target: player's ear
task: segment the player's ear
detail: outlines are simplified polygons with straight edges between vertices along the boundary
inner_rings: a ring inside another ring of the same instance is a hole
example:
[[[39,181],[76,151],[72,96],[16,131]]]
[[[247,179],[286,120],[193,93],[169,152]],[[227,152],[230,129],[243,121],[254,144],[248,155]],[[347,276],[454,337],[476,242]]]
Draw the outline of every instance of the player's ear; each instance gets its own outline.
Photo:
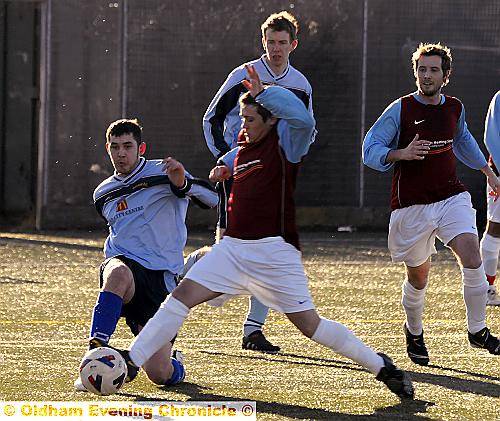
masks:
[[[262,37],[261,42],[262,40],[262,45],[265,51],[266,47],[266,41],[265,37]]]
[[[278,119],[278,118],[274,116],[270,116],[272,117],[269,117],[270,125],[273,126],[277,123]]]
[[[298,45],[298,39],[296,39],[292,41],[291,44],[291,49],[292,51],[296,49]]]
[[[449,70],[445,72],[443,78],[443,86],[446,86],[448,84],[450,75],[451,74],[451,70]]]
[[[138,149],[140,157],[141,156],[146,152],[146,149],[147,147],[145,142],[141,142],[139,145]]]

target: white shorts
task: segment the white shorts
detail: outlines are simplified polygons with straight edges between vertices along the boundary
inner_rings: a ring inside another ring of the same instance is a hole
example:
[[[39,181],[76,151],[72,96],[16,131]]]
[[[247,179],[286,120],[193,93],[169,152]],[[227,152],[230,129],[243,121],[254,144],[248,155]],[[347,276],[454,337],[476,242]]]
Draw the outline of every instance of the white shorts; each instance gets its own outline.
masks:
[[[435,244],[436,237],[446,245],[459,234],[472,233],[477,235],[476,220],[476,211],[472,206],[470,193],[463,192],[444,200],[432,204],[416,205],[394,210],[391,214],[389,227],[388,244],[393,262],[404,262],[407,266],[416,267],[424,263],[431,255],[436,253]]]
[[[210,252],[192,266],[185,277],[204,286],[212,291],[233,295],[250,295],[254,296],[265,305],[283,313],[293,313],[308,310],[315,308],[309,291],[307,278],[305,274],[301,259],[301,252],[281,237],[269,237],[257,240],[243,240],[225,236],[219,243],[214,245]]]
[[[487,217],[488,221],[491,221],[496,223],[500,223],[500,198],[492,193],[494,192],[487,183]]]

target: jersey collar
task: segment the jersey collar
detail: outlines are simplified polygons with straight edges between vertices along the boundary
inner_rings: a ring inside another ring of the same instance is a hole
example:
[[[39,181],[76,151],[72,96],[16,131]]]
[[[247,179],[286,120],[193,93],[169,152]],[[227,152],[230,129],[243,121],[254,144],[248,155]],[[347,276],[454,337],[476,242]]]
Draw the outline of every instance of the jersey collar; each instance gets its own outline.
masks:
[[[145,158],[141,156],[139,159],[138,165],[136,167],[131,173],[124,177],[119,176],[116,172],[115,170],[114,174],[114,179],[121,182],[126,183],[129,181],[137,174],[143,169],[146,163],[146,159]]]
[[[412,97],[413,96],[415,100],[424,105],[429,105],[422,100],[418,94],[418,91],[416,91],[412,93]],[[442,94],[440,94],[440,101],[438,105],[442,105],[445,101],[445,96]]]
[[[272,78],[276,81],[283,79],[288,73],[290,69],[290,64],[288,59],[286,67],[284,70],[281,75],[275,75],[274,73],[268,64],[266,60],[266,56],[267,55],[263,54],[260,59],[262,63],[266,70]]]

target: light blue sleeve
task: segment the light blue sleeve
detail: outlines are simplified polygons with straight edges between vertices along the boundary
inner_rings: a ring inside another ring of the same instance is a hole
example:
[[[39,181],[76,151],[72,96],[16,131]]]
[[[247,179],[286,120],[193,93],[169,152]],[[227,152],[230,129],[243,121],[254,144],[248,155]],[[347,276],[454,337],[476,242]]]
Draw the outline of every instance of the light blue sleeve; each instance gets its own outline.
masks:
[[[393,167],[394,163],[390,163],[386,162],[387,154],[392,150],[397,149],[400,133],[401,98],[389,105],[369,130],[364,139],[362,147],[362,158],[364,164],[373,169],[380,171],[387,171]]]
[[[306,155],[313,140],[313,133],[315,129],[315,120],[306,108],[304,104],[295,94],[284,88],[277,86],[272,86],[267,88],[256,97],[256,101],[272,113],[272,115],[280,119],[278,123],[277,128],[281,146],[285,153],[287,160],[293,163],[297,163]]]
[[[494,163],[497,169],[500,168],[500,89],[493,97],[489,106],[485,122],[484,142],[488,151],[491,155]]]
[[[200,207],[205,209],[210,208],[217,206],[219,198],[217,193],[210,183],[208,181],[194,177],[190,173],[185,170],[185,175],[190,181],[190,187],[186,192],[186,196],[190,198]]]
[[[486,166],[487,162],[475,139],[468,129],[465,119],[465,111],[462,104],[462,110],[457,126],[457,131],[453,143],[453,150],[456,157],[463,163],[469,167],[478,170]]]
[[[237,153],[240,148],[241,147],[235,147],[224,155],[218,160],[218,164],[222,164],[225,165],[230,168],[231,172],[233,172],[234,168],[234,161]]]

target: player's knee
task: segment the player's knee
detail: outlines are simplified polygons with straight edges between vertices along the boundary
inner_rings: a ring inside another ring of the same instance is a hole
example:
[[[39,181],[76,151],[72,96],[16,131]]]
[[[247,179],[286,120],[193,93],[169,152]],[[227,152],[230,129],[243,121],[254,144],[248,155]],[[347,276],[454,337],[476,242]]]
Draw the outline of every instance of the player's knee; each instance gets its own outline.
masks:
[[[133,276],[129,268],[123,265],[112,267],[105,271],[103,275],[104,281],[103,286],[103,290],[111,291],[119,294],[123,296],[133,285]]]
[[[461,259],[461,263],[464,268],[473,269],[477,269],[481,266],[482,262],[479,250],[472,252],[465,256]]]
[[[320,322],[320,318],[316,311],[312,310],[305,311],[296,313],[290,313],[286,314],[290,321],[308,338],[312,338],[317,329]]]
[[[150,381],[157,385],[166,385],[172,376],[174,369],[170,361],[164,364],[158,364],[153,367],[145,367],[145,371]]]
[[[419,273],[421,274],[408,274],[408,281],[412,287],[413,287],[418,290],[422,290],[426,288],[428,282],[428,278],[427,274]]]

